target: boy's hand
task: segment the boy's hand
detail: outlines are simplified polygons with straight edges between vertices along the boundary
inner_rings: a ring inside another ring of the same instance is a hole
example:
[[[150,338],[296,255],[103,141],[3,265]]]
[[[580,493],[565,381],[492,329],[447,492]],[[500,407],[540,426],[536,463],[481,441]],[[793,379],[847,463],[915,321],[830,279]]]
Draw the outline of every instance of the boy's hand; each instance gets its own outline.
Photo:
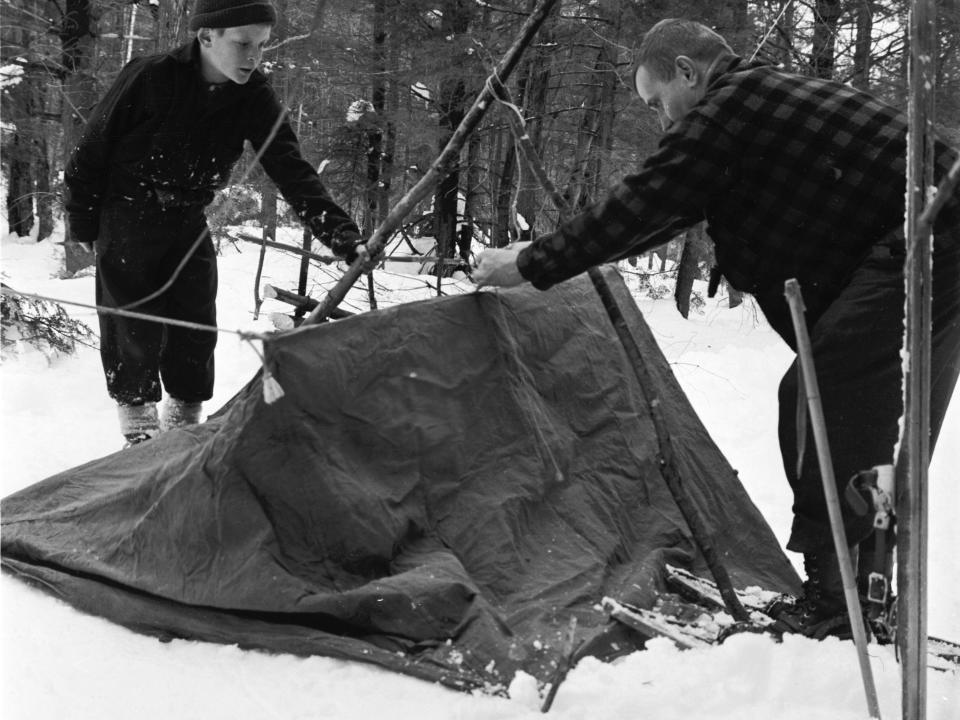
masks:
[[[353,261],[358,257],[359,248],[362,247],[366,250],[361,237],[359,234],[349,230],[339,232],[332,237],[330,247],[334,254],[352,265]]]
[[[379,258],[372,258],[366,245],[359,234],[348,231],[337,234],[331,244],[331,248],[335,254],[351,265],[360,257],[363,264],[363,273],[370,273],[379,262]]]
[[[517,257],[520,251],[527,246],[530,242],[514,243],[504,248],[486,250],[479,255],[476,269],[472,272],[472,278],[478,287],[490,286],[511,287],[519,285],[526,282],[525,278],[521,275],[517,266]]]
[[[373,271],[379,263],[382,258],[382,253],[375,258],[371,256],[367,245],[362,243],[356,247],[356,258],[359,258],[363,264],[362,269],[362,273],[369,273]]]

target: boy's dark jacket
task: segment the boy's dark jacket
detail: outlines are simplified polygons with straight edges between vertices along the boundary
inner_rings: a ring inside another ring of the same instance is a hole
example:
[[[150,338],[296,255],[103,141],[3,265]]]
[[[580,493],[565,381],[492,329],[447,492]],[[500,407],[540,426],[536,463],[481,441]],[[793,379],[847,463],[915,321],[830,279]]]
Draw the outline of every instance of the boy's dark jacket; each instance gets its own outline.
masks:
[[[200,210],[212,201],[215,191],[227,184],[232,167],[241,156],[246,139],[258,150],[269,136],[283,108],[265,76],[258,69],[244,86],[231,82],[213,86],[202,79],[198,44],[195,40],[168,53],[135,59],[126,65],[106,95],[94,109],[65,172],[66,202],[72,241],[93,243],[98,236],[101,207],[105,204],[155,202]],[[297,214],[323,242],[336,248],[339,240],[356,236],[357,228],[348,215],[332,201],[311,165],[302,157],[296,135],[284,117],[260,162]]]

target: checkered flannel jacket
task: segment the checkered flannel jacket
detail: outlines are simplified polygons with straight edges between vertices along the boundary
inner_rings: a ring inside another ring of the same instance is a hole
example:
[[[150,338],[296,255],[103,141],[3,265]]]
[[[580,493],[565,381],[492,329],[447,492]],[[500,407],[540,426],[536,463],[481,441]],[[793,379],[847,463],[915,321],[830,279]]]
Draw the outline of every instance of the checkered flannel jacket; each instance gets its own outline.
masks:
[[[541,237],[520,253],[517,264],[522,275],[541,290],[594,266],[644,252],[669,240],[683,229],[706,219],[715,246],[717,266],[734,288],[760,295],[775,293],[782,299],[784,279],[798,278],[807,303],[823,308],[838,295],[852,271],[875,243],[904,227],[906,115],[865,93],[839,83],[790,74],[732,57],[721,60],[702,101],[667,134],[639,172],[626,177],[602,200],[549,235]],[[935,231],[948,230],[960,242],[960,195],[941,214]],[[938,153],[938,176],[948,171],[954,155],[942,146]]]

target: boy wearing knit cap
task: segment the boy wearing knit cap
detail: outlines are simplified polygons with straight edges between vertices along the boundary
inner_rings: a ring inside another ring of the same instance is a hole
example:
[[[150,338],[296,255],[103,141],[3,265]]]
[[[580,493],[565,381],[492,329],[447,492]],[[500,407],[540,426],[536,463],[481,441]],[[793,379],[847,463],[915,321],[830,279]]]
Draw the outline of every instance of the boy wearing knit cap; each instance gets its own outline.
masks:
[[[354,222],[329,196],[314,168],[305,159],[277,96],[258,67],[277,15],[269,0],[197,0],[189,27],[197,35],[190,43],[163,54],[131,60],[94,110],[65,170],[66,208],[70,240],[96,249],[96,304],[211,326],[216,324],[215,302],[217,287],[216,255],[203,211],[226,183],[248,140],[260,155],[260,163],[304,224],[339,256],[350,262],[366,251]],[[168,428],[199,422],[202,402],[213,396],[215,333],[100,313],[101,355],[109,395],[118,403],[121,431],[129,444],[145,440]],[[170,396],[159,414],[162,387]]]

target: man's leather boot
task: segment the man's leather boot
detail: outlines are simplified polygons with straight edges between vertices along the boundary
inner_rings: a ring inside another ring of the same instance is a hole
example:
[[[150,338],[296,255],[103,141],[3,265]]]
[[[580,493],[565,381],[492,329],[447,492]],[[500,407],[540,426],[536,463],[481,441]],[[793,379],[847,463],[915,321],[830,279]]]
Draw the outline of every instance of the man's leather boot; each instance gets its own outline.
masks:
[[[784,606],[776,615],[776,621],[772,627],[778,631],[799,634],[819,640],[831,635],[846,639],[852,637],[849,618],[846,608],[844,589],[837,555],[832,551],[804,554],[804,567],[808,577],[803,586],[803,594],[795,603]],[[855,561],[857,553],[855,548],[850,551]]]

